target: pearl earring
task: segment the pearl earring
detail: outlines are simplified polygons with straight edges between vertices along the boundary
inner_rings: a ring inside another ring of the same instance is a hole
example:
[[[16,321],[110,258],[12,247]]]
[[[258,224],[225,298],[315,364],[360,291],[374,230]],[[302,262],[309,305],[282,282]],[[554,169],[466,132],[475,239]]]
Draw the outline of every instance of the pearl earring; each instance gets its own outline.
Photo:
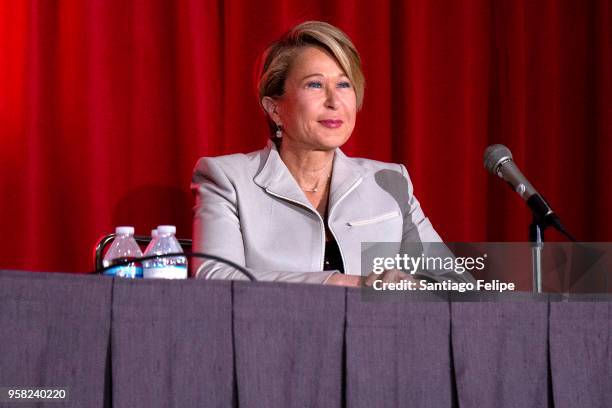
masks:
[[[281,139],[282,137],[282,130],[281,125],[277,125],[277,129],[275,135],[277,139]]]

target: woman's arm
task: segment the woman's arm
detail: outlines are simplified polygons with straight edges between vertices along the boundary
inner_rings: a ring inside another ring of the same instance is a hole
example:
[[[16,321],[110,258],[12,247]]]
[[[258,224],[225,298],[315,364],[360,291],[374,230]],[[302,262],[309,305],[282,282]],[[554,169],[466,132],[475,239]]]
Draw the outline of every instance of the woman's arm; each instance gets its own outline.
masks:
[[[424,213],[419,202],[414,195],[414,188],[405,166],[400,164],[402,174],[406,180],[408,191],[408,200],[407,207],[404,211],[404,225],[401,249],[403,253],[407,253],[419,257],[421,253],[428,257],[439,257],[443,258],[454,257],[453,253],[449,250],[433,227],[431,223]],[[474,278],[467,271],[460,274],[453,270],[429,270],[424,273],[424,275],[437,281],[449,280],[457,282],[475,282]]]
[[[238,200],[235,187],[214,158],[202,158],[197,163],[193,174],[191,188],[195,196],[193,232],[193,250],[218,256],[229,260],[241,266],[246,266],[243,237],[238,209]],[[262,270],[254,270],[247,268],[258,280],[265,281],[326,284],[335,271],[297,272]],[[201,260],[195,259],[193,265],[194,275],[199,278],[210,279],[228,279],[243,280],[247,279],[241,272],[230,266],[213,260]]]

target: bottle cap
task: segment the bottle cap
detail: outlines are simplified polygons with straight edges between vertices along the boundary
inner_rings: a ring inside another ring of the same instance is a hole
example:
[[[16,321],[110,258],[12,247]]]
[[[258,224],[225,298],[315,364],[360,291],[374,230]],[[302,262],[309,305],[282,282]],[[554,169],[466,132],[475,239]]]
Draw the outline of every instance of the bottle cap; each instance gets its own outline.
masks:
[[[172,225],[161,225],[157,227],[158,234],[175,234],[176,232],[176,227]]]
[[[118,226],[117,228],[116,226],[115,233],[118,235],[133,235],[134,233],[134,227],[130,226]]]

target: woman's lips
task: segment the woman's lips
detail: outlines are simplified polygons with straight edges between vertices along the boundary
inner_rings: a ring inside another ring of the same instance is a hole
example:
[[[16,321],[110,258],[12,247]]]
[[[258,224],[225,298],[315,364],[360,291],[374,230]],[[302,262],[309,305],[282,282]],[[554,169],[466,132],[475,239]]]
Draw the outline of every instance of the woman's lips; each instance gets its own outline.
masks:
[[[317,122],[321,123],[324,126],[328,128],[333,128],[331,129],[339,128],[343,123],[343,121],[341,120],[336,120],[330,119],[328,120],[321,120]]]

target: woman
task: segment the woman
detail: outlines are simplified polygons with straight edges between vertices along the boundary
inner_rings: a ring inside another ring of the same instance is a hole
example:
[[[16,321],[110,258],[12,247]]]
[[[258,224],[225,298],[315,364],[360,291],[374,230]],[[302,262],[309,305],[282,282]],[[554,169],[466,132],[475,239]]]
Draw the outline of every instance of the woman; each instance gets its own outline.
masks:
[[[389,270],[380,275],[370,274],[366,280],[361,277],[361,242],[394,242],[399,244],[410,242],[442,242],[420,207],[404,165],[346,157],[339,148],[350,138],[355,125],[356,113],[361,106],[364,93],[364,82],[359,55],[349,38],[337,28],[322,22],[305,22],[295,27],[266,51],[259,82],[260,101],[269,121],[272,138],[265,149],[251,153],[200,159],[195,168],[192,185],[196,198],[193,244],[194,250],[220,256],[247,267],[259,280],[316,283],[351,286],[370,285],[377,277],[389,282],[408,277],[398,270]],[[197,265],[196,276],[207,278],[244,279],[240,272],[219,263],[208,261]]]

